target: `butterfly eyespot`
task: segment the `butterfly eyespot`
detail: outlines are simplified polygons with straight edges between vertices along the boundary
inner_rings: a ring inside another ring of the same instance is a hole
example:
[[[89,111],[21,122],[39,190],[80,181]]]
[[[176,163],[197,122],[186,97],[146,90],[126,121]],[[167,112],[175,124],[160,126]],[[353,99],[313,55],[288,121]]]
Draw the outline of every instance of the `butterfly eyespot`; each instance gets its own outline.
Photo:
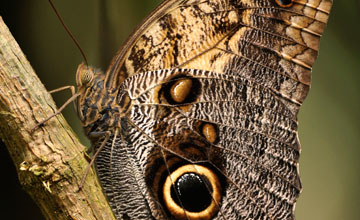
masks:
[[[211,219],[218,211],[221,198],[221,185],[216,174],[208,168],[200,165],[189,164],[180,167],[171,173],[166,179],[163,188],[163,194],[164,202],[171,215],[180,220],[185,219],[193,220],[204,219]]]
[[[276,3],[281,7],[291,7],[293,4],[294,0],[275,0]]]
[[[206,138],[206,140],[213,144],[214,143],[217,141],[218,137],[218,130],[217,126],[211,123],[203,123],[200,127],[200,131],[202,135]]]
[[[164,84],[163,88],[162,89],[163,95],[166,101],[170,104],[188,104],[194,102],[197,98],[201,91],[201,86],[199,80],[194,78],[183,76],[177,76],[179,77],[172,78],[168,83]]]
[[[192,86],[192,80],[190,79],[181,79],[174,83],[170,89],[170,93],[172,98],[175,102],[180,103],[184,102],[186,98],[189,94],[191,92]]]

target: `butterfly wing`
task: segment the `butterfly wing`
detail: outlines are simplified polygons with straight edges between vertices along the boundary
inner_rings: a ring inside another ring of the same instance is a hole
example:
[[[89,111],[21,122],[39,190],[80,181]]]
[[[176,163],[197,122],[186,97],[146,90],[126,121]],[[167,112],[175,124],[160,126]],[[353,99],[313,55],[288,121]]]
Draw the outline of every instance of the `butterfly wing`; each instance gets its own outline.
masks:
[[[319,50],[319,39],[325,27],[332,2],[328,0],[287,1],[273,0],[250,1],[246,0],[170,0],[163,3],[136,31],[115,58],[106,75],[106,85],[110,88],[118,88],[118,104],[125,110],[120,119],[121,129],[114,133],[96,161],[100,180],[118,219],[294,219],[295,204],[301,189],[298,167],[300,148],[297,132],[297,114],[310,88],[311,68]]]

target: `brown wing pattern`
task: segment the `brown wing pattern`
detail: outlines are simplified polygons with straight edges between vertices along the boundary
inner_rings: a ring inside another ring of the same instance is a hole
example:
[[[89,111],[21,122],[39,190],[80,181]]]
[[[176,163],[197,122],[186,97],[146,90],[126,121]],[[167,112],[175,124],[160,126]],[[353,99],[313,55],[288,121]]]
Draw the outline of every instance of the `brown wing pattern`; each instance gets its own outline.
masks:
[[[121,114],[109,125],[112,135],[95,162],[101,182],[118,219],[294,219],[295,204],[301,189],[298,167],[300,148],[297,133],[297,113],[309,90],[312,66],[318,53],[319,39],[325,28],[332,0],[171,0],[164,2],[138,30],[114,59],[106,74],[106,85],[114,90],[117,97],[110,101],[118,104]]]
[[[160,11],[152,23],[145,28],[139,28],[145,32],[139,35],[123,56],[115,58],[115,63],[121,64],[119,72],[113,71],[110,75],[114,75],[118,78],[148,71],[178,67],[200,69],[222,73],[232,73],[249,78],[269,87],[296,104],[301,104],[306,96],[310,83],[312,65],[317,55],[319,44],[319,39],[325,27],[332,1],[328,0],[295,1],[291,7],[283,8],[276,4],[276,0],[260,1],[219,1],[212,1],[195,0],[191,1],[167,1],[166,11]],[[260,74],[261,70],[268,74]],[[250,77],[249,73],[254,73]]]

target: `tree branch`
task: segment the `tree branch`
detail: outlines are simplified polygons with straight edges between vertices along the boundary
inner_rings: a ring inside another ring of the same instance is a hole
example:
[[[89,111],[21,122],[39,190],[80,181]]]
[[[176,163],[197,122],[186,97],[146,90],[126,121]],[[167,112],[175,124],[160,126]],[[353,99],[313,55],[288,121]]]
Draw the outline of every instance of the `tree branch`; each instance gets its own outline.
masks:
[[[53,220],[82,219],[86,220],[101,219],[111,220],[115,219],[103,193],[97,178],[93,171],[89,173],[84,186],[79,192],[78,188],[81,180],[88,163],[83,155],[84,146],[79,141],[77,137],[61,115],[52,118],[43,126],[37,129],[32,134],[30,130],[39,122],[55,112],[56,107],[53,100],[40,81],[0,16],[0,136],[7,147],[17,170],[20,183],[38,205],[47,219]]]

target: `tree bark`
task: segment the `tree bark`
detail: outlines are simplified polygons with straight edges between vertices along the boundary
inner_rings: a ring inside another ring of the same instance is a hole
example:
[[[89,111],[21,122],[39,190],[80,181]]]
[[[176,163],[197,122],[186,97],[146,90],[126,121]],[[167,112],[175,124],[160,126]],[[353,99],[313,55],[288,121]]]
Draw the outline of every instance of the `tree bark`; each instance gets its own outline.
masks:
[[[7,148],[16,167],[21,185],[30,195],[40,208],[45,217],[50,220],[81,219],[87,220],[102,219],[110,220],[115,219],[103,193],[95,173],[91,170],[87,177],[84,187],[79,192],[79,185],[88,163],[84,156],[84,147],[79,141],[77,137],[61,115],[54,117],[31,133],[31,129],[39,122],[51,115],[56,109],[54,102],[48,92],[40,81],[0,16],[0,136]]]

